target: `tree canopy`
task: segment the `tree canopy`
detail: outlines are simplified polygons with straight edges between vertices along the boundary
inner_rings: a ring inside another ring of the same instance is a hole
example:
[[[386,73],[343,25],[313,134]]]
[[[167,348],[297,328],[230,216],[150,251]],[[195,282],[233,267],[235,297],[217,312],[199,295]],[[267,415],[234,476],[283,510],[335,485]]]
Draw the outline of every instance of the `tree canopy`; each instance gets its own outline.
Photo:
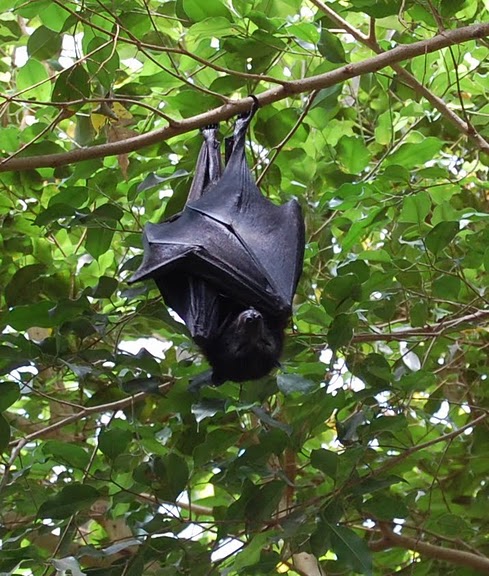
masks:
[[[469,575],[489,573],[488,287],[489,257],[489,47],[488,0],[121,0],[3,0],[0,18],[0,216],[2,224],[0,271],[0,573],[26,576],[247,575]],[[222,138],[232,131],[231,117],[250,106],[250,93],[261,102],[246,151],[262,192],[277,204],[297,197],[306,220],[306,258],[280,369],[260,381],[189,391],[189,383],[207,368],[181,321],[165,307],[153,282],[129,287],[125,281],[141,262],[143,225],[175,215],[184,205],[200,145],[199,128],[219,120]]]

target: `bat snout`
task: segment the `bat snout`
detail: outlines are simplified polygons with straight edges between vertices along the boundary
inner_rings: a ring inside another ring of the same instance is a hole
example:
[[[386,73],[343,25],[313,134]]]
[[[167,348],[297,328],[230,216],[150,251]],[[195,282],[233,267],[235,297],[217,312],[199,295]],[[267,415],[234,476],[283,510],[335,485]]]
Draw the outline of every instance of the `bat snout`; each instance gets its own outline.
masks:
[[[252,308],[242,312],[240,316],[243,322],[247,324],[253,324],[257,322],[262,319],[262,315],[256,310]]]
[[[239,332],[246,338],[251,337],[255,337],[260,335],[263,329],[263,318],[262,314],[253,308],[249,308],[238,315],[236,324]]]

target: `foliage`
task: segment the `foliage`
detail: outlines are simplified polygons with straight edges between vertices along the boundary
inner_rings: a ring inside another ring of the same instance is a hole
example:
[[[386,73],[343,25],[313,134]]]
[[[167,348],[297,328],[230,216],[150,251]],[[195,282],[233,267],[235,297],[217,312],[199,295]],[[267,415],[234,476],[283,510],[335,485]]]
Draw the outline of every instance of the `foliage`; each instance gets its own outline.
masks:
[[[488,46],[484,39],[463,42],[317,91],[275,100],[258,111],[250,150],[263,193],[279,203],[296,196],[303,207],[308,231],[306,261],[281,370],[263,381],[190,392],[187,385],[206,368],[183,326],[165,309],[153,284],[129,288],[124,282],[141,260],[141,227],[178,212],[185,200],[201,140],[196,130],[123,154],[98,156],[68,165],[49,156],[144,134],[242,97],[361,61],[384,50],[430,38],[443,31],[489,20],[486,0],[302,2],[298,0],[130,0],[114,1],[3,0],[0,18],[1,154],[31,161],[30,170],[1,173],[0,445],[2,449],[0,493],[0,573],[5,574],[174,575],[321,574],[352,574],[466,575],[489,572],[487,391],[489,233],[488,158]]]

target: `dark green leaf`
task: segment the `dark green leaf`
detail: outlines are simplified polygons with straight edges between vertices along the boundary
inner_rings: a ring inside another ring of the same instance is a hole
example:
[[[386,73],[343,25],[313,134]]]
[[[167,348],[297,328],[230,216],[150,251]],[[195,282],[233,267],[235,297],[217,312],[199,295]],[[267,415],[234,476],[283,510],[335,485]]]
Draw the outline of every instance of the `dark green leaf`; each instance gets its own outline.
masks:
[[[338,466],[338,454],[334,452],[324,449],[314,450],[311,453],[311,465],[315,468],[321,471],[328,476],[335,480],[336,478]]]
[[[6,410],[20,398],[20,392],[19,385],[13,382],[1,381],[0,384],[0,413]]]
[[[353,330],[349,316],[345,314],[340,314],[335,317],[329,328],[327,335],[327,340],[330,347],[334,350],[347,345],[351,340],[353,336]]]
[[[97,286],[93,289],[92,293],[92,297],[97,298],[110,298],[115,291],[118,287],[119,283],[117,279],[112,277],[102,276],[99,280]]]
[[[441,222],[434,227],[428,234],[425,239],[427,248],[434,254],[437,255],[445,248],[446,248],[455,237],[459,231],[459,222]]]
[[[113,460],[118,456],[126,451],[130,442],[133,438],[133,433],[128,430],[115,428],[108,430],[104,430],[99,436],[99,441],[98,446],[102,453],[110,459]]]
[[[342,63],[346,62],[345,52],[339,38],[326,29],[322,28],[318,45],[318,49],[321,55],[325,57],[329,61],[335,63]]]
[[[331,541],[333,550],[340,560],[344,562],[357,572],[367,575],[372,575],[372,558],[367,543],[356,535],[356,533],[346,527],[330,525],[331,533]]]
[[[85,244],[88,253],[96,259],[107,252],[110,248],[112,240],[114,235],[114,231],[106,228],[88,228]]]
[[[399,519],[406,518],[409,513],[408,508],[402,500],[384,493],[376,493],[369,499],[363,505],[364,510],[379,520],[388,521],[392,521],[395,519]]]
[[[0,453],[4,452],[8,447],[10,441],[11,435],[10,428],[9,424],[2,414],[0,414]]]
[[[79,469],[84,470],[89,462],[90,458],[89,452],[82,446],[71,443],[63,442],[55,440],[48,440],[43,446],[42,450],[45,455],[50,457],[60,464],[70,466]]]
[[[40,26],[34,30],[32,34],[29,37],[27,44],[27,49],[30,56],[42,61],[57,56],[61,50],[62,40],[62,36],[58,33],[44,26]]]
[[[71,485],[63,487],[61,491],[54,496],[45,501],[39,508],[38,515],[41,518],[62,519],[70,517],[73,514],[82,510],[88,510],[93,503],[100,497],[100,493],[92,486],[75,483]]]
[[[48,312],[53,308],[53,303],[46,301],[45,301],[25,306],[18,306],[10,310],[6,316],[6,323],[16,330],[26,330],[32,326],[48,328],[54,326],[56,323]]]
[[[61,73],[56,80],[53,90],[52,98],[53,102],[68,102],[88,98],[90,95],[90,81],[89,76],[84,67],[80,64],[76,64]]]

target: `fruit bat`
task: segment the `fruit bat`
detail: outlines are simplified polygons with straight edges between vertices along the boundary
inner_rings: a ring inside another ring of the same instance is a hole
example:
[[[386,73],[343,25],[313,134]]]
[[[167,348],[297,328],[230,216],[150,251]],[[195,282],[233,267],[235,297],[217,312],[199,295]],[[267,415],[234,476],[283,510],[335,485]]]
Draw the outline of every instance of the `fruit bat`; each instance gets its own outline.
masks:
[[[179,314],[212,367],[211,383],[218,385],[227,380],[239,382],[263,377],[278,364],[284,342],[284,330],[291,315],[292,301],[302,269],[304,249],[304,225],[299,204],[294,199],[283,205],[275,205],[261,194],[246,161],[245,146],[247,128],[257,108],[256,103],[251,111],[237,118],[233,135],[225,143],[226,164],[222,170],[220,147],[217,137],[217,124],[202,129],[203,140],[187,202],[182,212],[159,224],[146,224],[143,235],[144,252],[142,265],[130,279],[130,283],[150,278],[156,282],[166,304]]]

